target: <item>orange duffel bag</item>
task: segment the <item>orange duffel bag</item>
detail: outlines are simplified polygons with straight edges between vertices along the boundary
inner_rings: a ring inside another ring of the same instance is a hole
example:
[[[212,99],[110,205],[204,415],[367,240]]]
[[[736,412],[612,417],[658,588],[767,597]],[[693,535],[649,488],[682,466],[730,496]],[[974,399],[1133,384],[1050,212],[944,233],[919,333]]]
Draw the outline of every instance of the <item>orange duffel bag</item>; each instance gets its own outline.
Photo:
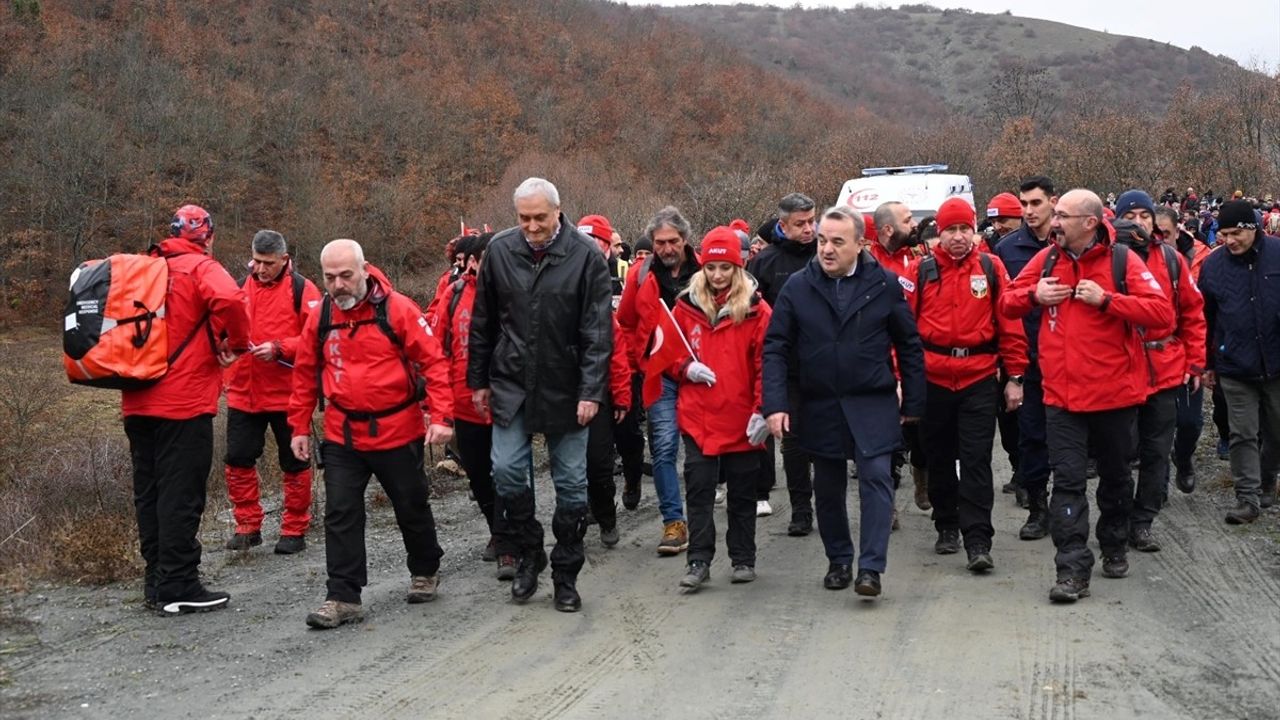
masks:
[[[112,389],[135,389],[152,385],[164,376],[173,362],[203,325],[203,320],[175,351],[170,354],[165,319],[169,277],[166,259],[154,256],[122,253],[104,259],[85,261],[72,273],[68,303],[64,315],[64,366],[72,383]]]

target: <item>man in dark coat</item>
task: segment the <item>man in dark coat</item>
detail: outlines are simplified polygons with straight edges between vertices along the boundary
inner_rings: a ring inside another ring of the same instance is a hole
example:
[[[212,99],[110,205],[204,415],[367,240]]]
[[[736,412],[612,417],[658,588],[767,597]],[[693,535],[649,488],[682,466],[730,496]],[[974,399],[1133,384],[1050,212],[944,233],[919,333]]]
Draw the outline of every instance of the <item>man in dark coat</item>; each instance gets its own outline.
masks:
[[[587,510],[586,450],[589,425],[604,398],[612,341],[611,289],[607,266],[596,245],[563,218],[556,186],[540,178],[528,178],[513,194],[520,226],[501,232],[491,240],[479,272],[470,331],[467,379],[478,412],[491,415],[493,422],[493,474],[499,509],[505,519],[496,551],[520,558],[511,591],[514,599],[522,602],[536,594],[539,573],[547,566],[542,527],[536,519],[531,473],[532,432],[545,435],[557,501],[551,527],[557,543],[551,554],[556,609],[572,613],[581,608],[575,580],[585,560],[583,544]]]
[[[823,584],[830,589],[845,589],[850,583],[854,547],[850,536],[845,496],[847,485],[846,458],[857,461],[861,514],[856,593],[874,597],[881,592],[880,574],[885,570],[893,504],[892,455],[901,443],[900,423],[917,421],[924,409],[925,383],[923,350],[916,325],[896,277],[861,248],[864,227],[861,215],[844,206],[826,210],[819,224],[817,258],[788,280],[778,298],[765,340],[763,410],[776,439],[791,429],[794,415],[800,445],[813,459],[817,522],[830,565]],[[794,363],[797,393],[788,392],[786,379]],[[902,383],[894,375],[894,352]]]
[[[1205,376],[1207,384],[1219,383],[1226,401],[1230,433],[1229,458],[1237,505],[1224,516],[1228,524],[1248,524],[1258,518],[1261,510],[1276,503],[1277,473],[1280,468],[1280,263],[1280,239],[1264,234],[1248,201],[1234,200],[1221,205],[1218,236],[1225,249],[1212,252],[1205,261],[1200,276],[1209,334],[1209,371]]]
[[[778,217],[765,222],[757,231],[757,236],[770,243],[753,258],[746,268],[757,281],[760,293],[772,308],[790,276],[807,266],[815,255],[815,201],[800,193],[790,193],[782,198],[778,207]],[[811,532],[813,522],[810,460],[797,444],[794,434],[788,432],[781,441],[783,464],[792,512],[788,535],[805,536]],[[772,488],[774,484],[774,446],[771,440],[765,451],[765,468],[762,474],[762,487]]]

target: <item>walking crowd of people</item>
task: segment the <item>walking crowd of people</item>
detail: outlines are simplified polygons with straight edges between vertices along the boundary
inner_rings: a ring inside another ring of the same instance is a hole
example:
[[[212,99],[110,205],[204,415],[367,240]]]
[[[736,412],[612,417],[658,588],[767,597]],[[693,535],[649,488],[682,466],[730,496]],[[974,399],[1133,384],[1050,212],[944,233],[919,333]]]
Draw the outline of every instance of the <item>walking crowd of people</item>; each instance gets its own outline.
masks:
[[[227,408],[225,475],[236,524],[226,549],[243,552],[263,543],[258,464],[269,428],[278,446],[284,501],[276,554],[303,553],[311,520],[312,466],[323,468],[327,593],[305,623],[327,629],[364,617],[366,488],[375,475],[391,504],[406,550],[409,603],[435,600],[442,554],[428,493],[425,445],[449,445],[492,536],[484,552],[517,603],[531,600],[548,565],[556,610],[578,612],[587,531],[595,523],[605,547],[619,543],[615,465],[621,466],[623,509],[636,511],[649,473],[662,522],[655,552],[688,557],[673,586],[691,594],[710,581],[717,550],[716,506],[723,505],[729,582],[756,580],[756,517],[768,515],[779,453],[791,514],[786,534],[802,538],[817,528],[828,562],[823,587],[880,596],[903,471],[909,468],[915,505],[932,513],[938,555],[963,554],[968,572],[986,574],[999,556],[992,514],[998,483],[1029,511],[1019,539],[1052,538],[1056,576],[1049,599],[1069,603],[1089,595],[1094,566],[1087,480],[1096,473],[1096,539],[1104,578],[1126,577],[1130,551],[1155,552],[1171,474],[1181,492],[1194,492],[1204,389],[1210,388],[1237,499],[1224,522],[1250,523],[1275,502],[1280,455],[1280,239],[1264,230],[1280,213],[1238,197],[1224,202],[1131,189],[1105,200],[1086,188],[1063,191],[1041,175],[991,199],[981,220],[970,202],[953,196],[921,221],[905,203],[889,201],[867,215],[790,192],[757,230],[737,218],[698,237],[677,207],[659,208],[632,249],[603,214],[566,218],[554,184],[529,177],[512,194],[517,225],[497,233],[464,232],[446,247],[450,264],[426,310],[396,289],[353,239],[334,239],[320,252],[322,290],[295,270],[283,235],[264,229],[251,238],[249,275],[238,284],[213,257],[213,218],[194,204],[177,210],[168,238],[150,250],[169,266],[165,329],[175,349],[160,381],[122,392],[148,607],[167,615],[225,608],[230,596],[201,584],[198,533],[213,456],[213,420],[225,389]],[[534,498],[534,434],[544,439],[555,495]],[[991,464],[997,428],[1014,475],[996,480]],[[857,542],[852,537],[847,502],[850,481],[858,492]],[[550,554],[537,502],[550,503]]]

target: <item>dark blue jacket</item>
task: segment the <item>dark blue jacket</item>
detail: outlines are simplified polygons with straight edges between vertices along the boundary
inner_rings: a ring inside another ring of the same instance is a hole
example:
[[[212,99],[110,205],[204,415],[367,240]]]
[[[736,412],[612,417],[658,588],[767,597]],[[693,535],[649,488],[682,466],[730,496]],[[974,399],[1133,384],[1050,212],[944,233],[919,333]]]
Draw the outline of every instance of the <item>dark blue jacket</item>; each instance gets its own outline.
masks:
[[[1039,241],[1032,230],[1024,222],[1022,226],[1001,238],[994,247],[994,252],[1001,260],[1005,266],[1011,279],[1015,279],[1032,258],[1048,245]],[[1034,363],[1038,357],[1038,337],[1042,309],[1036,308],[1023,318],[1024,328],[1027,340],[1028,359]]]
[[[1204,297],[1209,336],[1208,367],[1221,375],[1242,380],[1259,381],[1280,377],[1280,238],[1264,235],[1260,233],[1251,250],[1239,256],[1233,255],[1224,247],[1214,250],[1205,261],[1200,274],[1199,285]]]
[[[824,273],[816,259],[788,279],[778,297],[766,335],[763,364],[763,408],[765,416],[788,411],[801,447],[817,456],[828,458],[853,457],[852,439],[864,456],[876,456],[896,449],[901,444],[900,416],[919,417],[924,413],[925,382],[923,350],[913,316],[895,275],[881,266],[867,251],[861,252],[854,276],[832,280]],[[899,412],[893,363],[895,349],[904,397]],[[788,396],[787,380],[790,363],[799,363],[793,374],[799,397]]]

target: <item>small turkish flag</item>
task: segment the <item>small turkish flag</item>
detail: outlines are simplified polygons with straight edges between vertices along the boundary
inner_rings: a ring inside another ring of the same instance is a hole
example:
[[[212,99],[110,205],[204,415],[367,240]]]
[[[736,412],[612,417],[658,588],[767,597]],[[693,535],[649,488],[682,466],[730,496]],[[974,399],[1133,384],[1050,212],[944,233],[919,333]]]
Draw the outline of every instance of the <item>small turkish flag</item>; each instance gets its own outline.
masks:
[[[646,408],[652,405],[660,398],[662,391],[662,375],[668,370],[682,363],[690,354],[681,332],[665,303],[658,301],[663,310],[653,331],[649,354],[643,362],[645,377],[642,398],[643,403]]]

